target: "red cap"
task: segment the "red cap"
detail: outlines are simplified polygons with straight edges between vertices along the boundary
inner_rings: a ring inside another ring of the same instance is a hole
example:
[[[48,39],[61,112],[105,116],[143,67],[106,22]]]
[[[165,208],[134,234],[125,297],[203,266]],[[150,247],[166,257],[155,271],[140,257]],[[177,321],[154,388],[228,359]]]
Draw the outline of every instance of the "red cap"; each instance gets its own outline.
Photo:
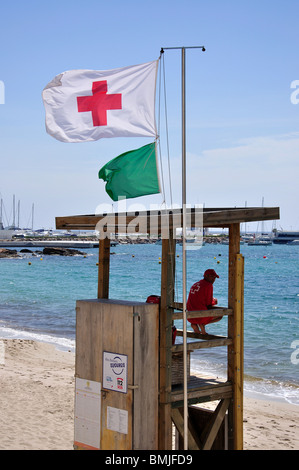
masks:
[[[204,272],[204,276],[207,275],[211,275],[215,277],[219,278],[219,275],[216,273],[214,269],[209,269]]]

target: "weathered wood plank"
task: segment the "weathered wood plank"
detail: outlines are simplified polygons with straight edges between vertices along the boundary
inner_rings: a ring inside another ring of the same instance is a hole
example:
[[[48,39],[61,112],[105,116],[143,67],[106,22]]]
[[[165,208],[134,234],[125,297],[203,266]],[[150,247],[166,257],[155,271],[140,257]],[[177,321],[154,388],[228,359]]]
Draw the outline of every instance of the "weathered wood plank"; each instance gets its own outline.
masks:
[[[232,397],[232,385],[228,382],[226,383],[211,384],[204,386],[198,385],[197,387],[194,383],[188,384],[188,400],[192,400],[195,404],[197,399],[199,403],[204,400],[201,399],[206,399],[206,401],[213,401],[219,399]],[[171,400],[174,405],[176,403],[179,404],[182,402],[184,397],[182,388],[178,389],[173,389],[171,396]]]
[[[179,408],[173,408],[171,414],[172,419],[179,433],[180,433],[183,439],[184,436],[184,421],[183,417]],[[200,446],[197,443],[195,438],[196,434],[192,429],[192,425],[189,420],[188,427],[188,450],[200,450]]]
[[[110,258],[110,238],[105,238],[100,240],[99,241],[99,251],[98,274],[98,298],[109,298],[109,280]]]
[[[227,339],[228,338],[223,336],[217,335],[206,334],[204,335],[196,333],[193,331],[188,330],[187,333],[187,337],[189,338],[193,338],[201,340]],[[183,336],[183,330],[179,329],[176,330],[177,336]]]
[[[236,293],[235,303],[234,328],[234,349],[235,353],[234,358],[234,416],[235,438],[235,449],[239,450],[243,450],[243,400],[244,362],[244,348],[243,344],[244,332],[243,304],[244,298],[244,257],[240,254],[236,256],[235,294]]]
[[[143,304],[134,306],[134,368],[133,411],[133,446],[134,450],[157,450],[158,446],[158,407],[159,385],[159,349],[158,345],[159,341],[159,306],[156,304]]]
[[[225,398],[227,399],[221,400],[213,414],[211,419],[204,430],[201,436],[201,440],[203,443],[202,450],[210,450],[213,444],[221,425],[227,410],[230,403],[230,398]]]
[[[162,240],[162,259],[161,282],[160,324],[160,384],[159,407],[159,450],[170,450],[172,447],[171,403],[170,402],[171,384],[171,370],[172,354],[171,350],[172,344],[172,311],[168,306],[174,301],[175,271],[175,254],[176,246],[174,238],[170,237]]]
[[[125,450],[133,448],[133,428],[132,424],[133,406],[133,390],[128,389],[127,394],[110,391],[105,391],[102,402],[102,421],[101,444],[101,449],[110,450]],[[102,331],[98,331],[98,335],[101,336],[102,348],[102,352],[101,356],[94,359],[102,362],[103,352],[106,351],[118,354],[124,354],[128,356],[128,377],[127,375],[128,384],[133,384],[134,371],[133,370],[133,354],[134,350],[133,343],[133,309],[129,304],[118,305],[116,306],[107,302],[100,307],[102,312],[103,320],[103,327]],[[108,419],[107,421],[108,406],[114,408],[128,411],[128,434],[118,433],[108,428]],[[93,345],[89,344],[89,349],[93,350]],[[120,334],[119,331],[125,331],[125,334]]]
[[[164,235],[168,237],[168,229],[182,228],[182,209],[172,209],[163,211],[144,211],[129,213],[115,213],[99,215],[78,215],[72,216],[56,217],[56,229],[71,229],[94,230],[97,224],[105,230],[112,233],[122,233],[128,229],[136,232],[135,226],[138,224],[143,228],[138,231],[142,231],[161,234],[164,229]],[[252,208],[225,208],[209,209],[187,208],[186,213],[188,221],[187,227],[198,227],[202,226],[207,227],[226,227],[231,224],[255,221],[280,219],[279,207],[254,207]]]
[[[190,351],[200,349],[204,349],[214,347],[226,346],[231,345],[233,341],[232,340],[231,338],[226,338],[222,339],[215,339],[203,341],[195,342],[191,342],[187,344],[187,350]],[[183,344],[177,344],[173,346],[172,347],[172,352],[182,352],[183,350]]]
[[[210,316],[213,317],[217,317],[227,315],[231,315],[233,311],[232,309],[226,308],[222,308],[218,307],[220,308],[215,308],[207,310],[193,311],[187,311],[187,318],[191,319],[192,318],[197,318]],[[174,320],[177,319],[182,319],[183,317],[183,313],[181,312],[173,312],[172,316]]]
[[[232,224],[229,229],[229,262],[228,297],[228,306],[233,309],[233,315],[228,318],[228,336],[233,339],[233,343],[228,348],[228,379],[232,382],[234,398],[229,408],[228,418],[229,424],[229,449],[240,450],[243,448],[243,406],[242,402],[243,392],[243,299],[244,277],[244,259],[240,252],[240,224]]]

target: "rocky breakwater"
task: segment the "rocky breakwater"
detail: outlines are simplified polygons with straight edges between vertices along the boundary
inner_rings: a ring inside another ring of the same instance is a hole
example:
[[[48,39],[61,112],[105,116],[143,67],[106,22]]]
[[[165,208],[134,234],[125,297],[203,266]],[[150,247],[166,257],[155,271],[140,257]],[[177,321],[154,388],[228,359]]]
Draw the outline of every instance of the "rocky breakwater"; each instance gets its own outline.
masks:
[[[17,250],[9,250],[11,249],[0,248],[0,258],[15,258],[19,257]]]
[[[34,251],[27,249],[20,250],[20,251],[3,248],[0,248],[0,258],[18,258],[23,257],[23,254],[32,254],[32,256],[43,255],[73,256],[80,255],[85,256],[87,253],[80,251],[76,249],[63,248],[55,247],[46,247],[41,251]]]
[[[65,256],[86,255],[86,253],[75,249],[66,248],[56,247],[45,247],[42,252],[44,256],[45,255],[54,255]]]

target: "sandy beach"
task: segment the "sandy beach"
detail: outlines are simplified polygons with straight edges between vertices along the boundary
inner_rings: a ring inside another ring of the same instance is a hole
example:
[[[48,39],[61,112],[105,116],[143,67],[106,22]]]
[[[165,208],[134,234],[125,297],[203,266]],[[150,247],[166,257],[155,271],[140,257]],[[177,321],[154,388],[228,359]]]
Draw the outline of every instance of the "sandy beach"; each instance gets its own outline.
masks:
[[[5,350],[5,358],[1,357],[0,372],[0,450],[73,450],[74,374],[74,353],[58,351],[53,345],[25,340],[1,340]],[[258,400],[244,397],[244,450],[299,450],[299,406],[274,401]]]

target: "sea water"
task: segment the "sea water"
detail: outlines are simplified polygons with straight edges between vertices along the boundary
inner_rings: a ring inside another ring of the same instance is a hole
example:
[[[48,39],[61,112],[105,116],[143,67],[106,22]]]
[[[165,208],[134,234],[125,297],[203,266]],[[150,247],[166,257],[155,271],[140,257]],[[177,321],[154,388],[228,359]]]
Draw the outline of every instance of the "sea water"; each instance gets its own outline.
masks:
[[[295,404],[299,404],[299,251],[299,246],[278,245],[262,246],[249,246],[241,245],[241,251],[245,259],[244,314],[244,355],[245,393],[287,401]],[[49,342],[64,350],[75,350],[75,312],[76,300],[97,298],[98,249],[88,249],[85,256],[68,257],[24,254],[18,259],[0,259],[0,338],[22,338]],[[111,248],[110,273],[110,298],[116,299],[144,301],[150,295],[160,295],[161,261],[161,246],[152,244],[120,244]],[[195,282],[200,279],[207,268],[214,268],[219,275],[214,284],[214,295],[218,300],[218,305],[227,307],[228,275],[228,245],[206,244],[201,249],[187,251],[187,290]],[[221,377],[226,377],[226,347],[199,350],[192,353],[191,369]],[[175,297],[177,301],[182,301],[182,248],[177,244]],[[227,317],[218,322],[207,326],[207,333],[227,336]],[[182,321],[176,321],[176,326],[182,329]]]

